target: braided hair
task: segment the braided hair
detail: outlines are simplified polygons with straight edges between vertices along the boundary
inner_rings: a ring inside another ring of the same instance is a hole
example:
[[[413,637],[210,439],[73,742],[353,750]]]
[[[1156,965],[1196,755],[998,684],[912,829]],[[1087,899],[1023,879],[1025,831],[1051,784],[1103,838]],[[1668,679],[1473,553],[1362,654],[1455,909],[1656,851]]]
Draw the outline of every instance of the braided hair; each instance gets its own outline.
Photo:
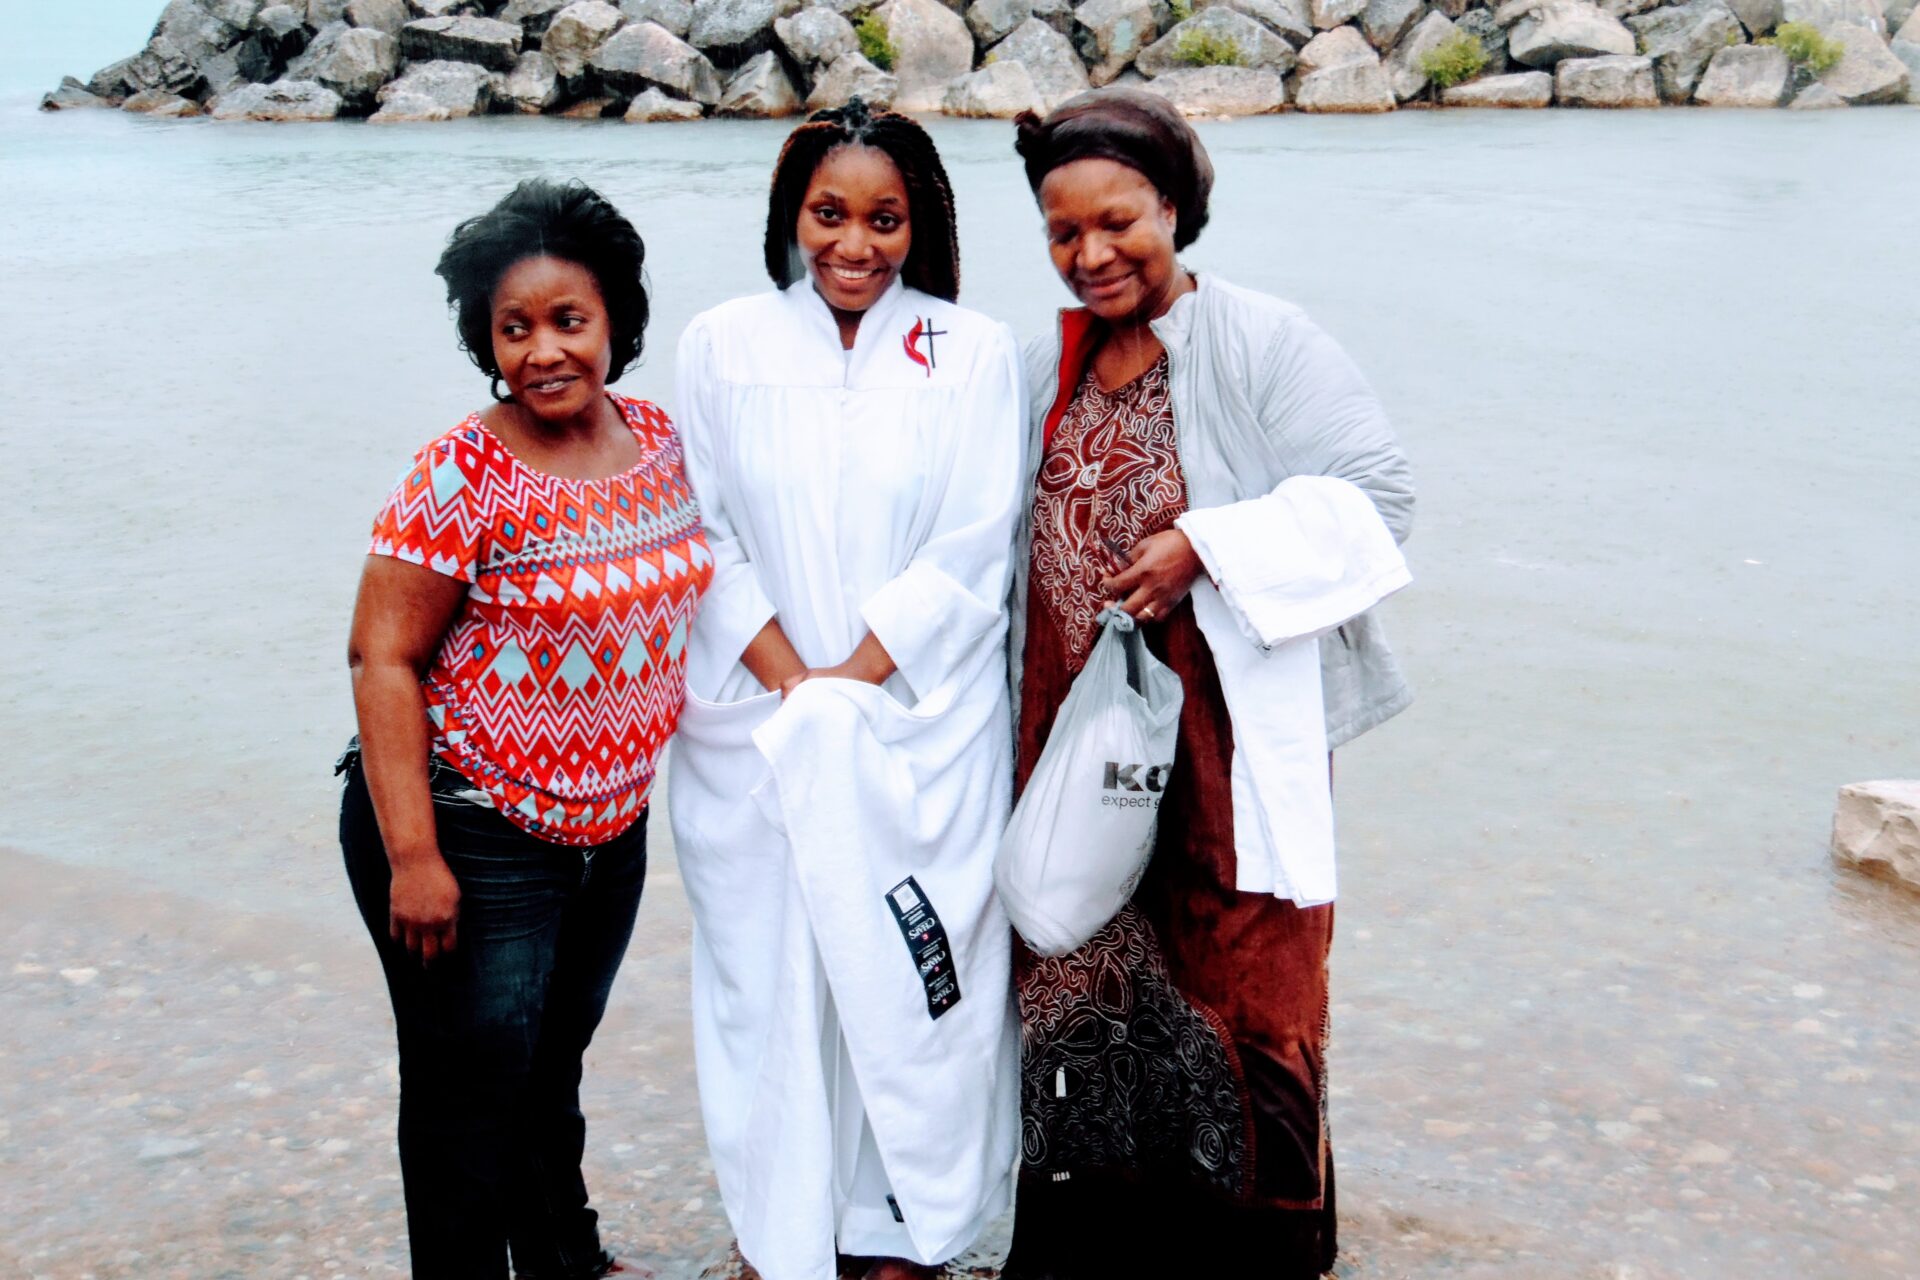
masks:
[[[869,146],[886,154],[900,171],[907,192],[911,245],[900,275],[904,283],[927,294],[953,302],[958,297],[960,273],[954,198],[949,180],[934,143],[922,126],[908,116],[885,110],[874,112],[856,95],[842,107],[818,110],[788,136],[773,172],[764,247],[767,272],[778,287],[786,288],[806,274],[797,243],[797,222],[814,172],[829,153],[842,146]]]

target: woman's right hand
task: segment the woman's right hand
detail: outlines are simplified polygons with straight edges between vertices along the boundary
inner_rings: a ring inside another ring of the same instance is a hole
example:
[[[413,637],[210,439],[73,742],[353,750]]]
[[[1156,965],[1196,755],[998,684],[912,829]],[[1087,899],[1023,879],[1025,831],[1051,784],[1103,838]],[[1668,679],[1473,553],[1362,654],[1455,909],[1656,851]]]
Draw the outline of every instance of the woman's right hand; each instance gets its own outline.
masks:
[[[456,949],[460,888],[442,856],[437,853],[408,862],[394,869],[390,887],[390,936],[401,943],[424,964],[431,964],[441,955]]]

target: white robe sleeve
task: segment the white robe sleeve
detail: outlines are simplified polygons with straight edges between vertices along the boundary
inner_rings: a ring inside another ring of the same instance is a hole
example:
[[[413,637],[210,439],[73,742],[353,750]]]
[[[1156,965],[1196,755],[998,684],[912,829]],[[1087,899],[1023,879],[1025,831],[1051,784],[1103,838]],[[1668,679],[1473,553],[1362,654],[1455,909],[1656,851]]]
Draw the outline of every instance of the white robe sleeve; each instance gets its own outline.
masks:
[[[710,588],[701,602],[697,620],[706,651],[734,662],[776,611],[740,540],[725,506],[726,487],[718,461],[728,443],[720,437],[726,420],[722,401],[724,389],[716,372],[707,325],[697,321],[684,332],[677,351],[676,387],[680,402],[679,424],[688,474],[698,501],[715,571]]]
[[[1021,454],[1025,423],[1018,348],[1009,329],[1000,324],[976,361],[952,431],[941,496],[930,532],[901,573],[880,587],[863,603],[861,615],[917,697],[925,698],[954,672],[984,636],[1003,623],[1021,484]]]
[[[1328,476],[1296,476],[1283,481],[1270,495],[1184,514],[1175,523],[1187,536],[1243,634],[1263,648],[1324,633],[1368,609],[1412,580],[1405,560],[1375,506],[1355,484]]]

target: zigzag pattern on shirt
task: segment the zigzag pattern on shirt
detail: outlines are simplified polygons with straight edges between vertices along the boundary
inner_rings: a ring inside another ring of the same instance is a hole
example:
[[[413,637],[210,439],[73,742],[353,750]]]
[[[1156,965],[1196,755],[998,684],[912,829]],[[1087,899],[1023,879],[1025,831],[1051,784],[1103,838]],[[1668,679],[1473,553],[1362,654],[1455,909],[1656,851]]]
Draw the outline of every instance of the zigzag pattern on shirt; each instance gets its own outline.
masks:
[[[548,839],[570,844],[597,844],[626,826],[650,795],[658,753],[676,725],[683,696],[686,637],[695,606],[714,572],[697,505],[682,469],[680,443],[664,413],[644,402],[617,400],[644,449],[643,462],[621,475],[594,481],[565,480],[524,466],[474,417],[421,451],[376,524],[373,549],[470,582],[467,600],[424,683],[437,749],[517,824]]]

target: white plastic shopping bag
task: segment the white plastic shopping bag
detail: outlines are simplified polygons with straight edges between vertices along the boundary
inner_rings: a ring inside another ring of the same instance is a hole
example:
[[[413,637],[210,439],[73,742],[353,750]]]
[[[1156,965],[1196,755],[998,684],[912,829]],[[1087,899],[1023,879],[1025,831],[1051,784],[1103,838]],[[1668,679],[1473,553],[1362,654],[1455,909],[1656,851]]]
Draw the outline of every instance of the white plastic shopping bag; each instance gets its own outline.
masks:
[[[1003,906],[1027,945],[1045,956],[1063,955],[1084,944],[1118,913],[1134,891],[1150,860],[1162,793],[1172,768],[1183,695],[1179,677],[1149,652],[1132,618],[1116,607],[1101,614],[1102,632],[1061,707],[1046,744],[1004,834],[995,865],[996,884]]]

